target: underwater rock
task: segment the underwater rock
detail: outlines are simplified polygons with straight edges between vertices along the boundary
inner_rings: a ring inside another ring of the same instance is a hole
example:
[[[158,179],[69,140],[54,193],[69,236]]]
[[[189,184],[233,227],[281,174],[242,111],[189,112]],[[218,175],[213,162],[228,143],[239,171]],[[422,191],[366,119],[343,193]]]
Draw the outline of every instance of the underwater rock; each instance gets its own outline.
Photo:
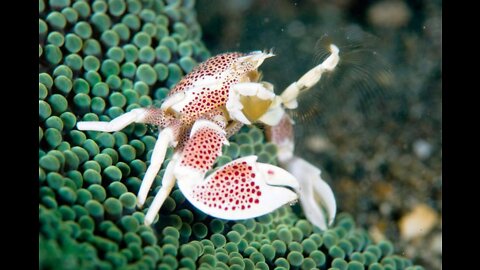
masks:
[[[402,238],[406,240],[410,240],[416,238],[421,237],[429,233],[438,222],[438,215],[431,207],[421,204],[416,206],[408,213],[401,218],[399,222],[400,233]]]
[[[386,28],[392,28],[394,29],[407,25],[411,17],[411,12],[407,4],[400,0],[385,0],[376,3],[371,6],[368,10],[368,21],[373,25],[377,27]]]

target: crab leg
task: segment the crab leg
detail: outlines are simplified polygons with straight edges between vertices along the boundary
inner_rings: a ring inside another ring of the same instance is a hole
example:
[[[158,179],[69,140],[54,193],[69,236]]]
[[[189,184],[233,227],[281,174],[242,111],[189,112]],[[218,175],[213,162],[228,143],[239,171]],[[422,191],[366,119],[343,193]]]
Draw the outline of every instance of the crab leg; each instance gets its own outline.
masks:
[[[300,203],[307,218],[311,223],[317,226],[322,230],[326,230],[333,221],[336,213],[336,202],[331,188],[321,177],[321,172],[318,168],[301,158],[293,154],[294,148],[293,125],[293,121],[285,114],[277,126],[267,127],[267,138],[278,146],[278,156],[280,164],[292,174],[295,176],[299,183],[300,187],[295,189],[299,195]]]
[[[240,122],[236,121],[233,121],[232,123],[227,126],[226,127],[226,137],[229,138],[235,134],[242,128],[244,124]]]
[[[134,109],[108,122],[92,121],[82,121],[77,123],[77,128],[80,130],[87,130],[109,132],[119,131],[132,123],[149,123],[164,126],[166,123],[167,118],[166,118],[163,110],[159,109]],[[138,207],[142,207],[145,202],[148,192],[164,160],[167,148],[176,145],[175,136],[173,129],[168,127],[161,131],[152,153],[150,164],[145,174],[138,195],[138,199],[137,203]]]
[[[229,144],[224,130],[218,125],[212,121],[203,119],[196,121],[190,132],[190,137],[184,148],[180,158],[175,169],[175,175],[178,180],[188,178],[188,179],[203,180],[204,176],[208,170],[212,168],[216,158],[221,155],[222,144]]]
[[[301,158],[295,156],[285,164],[286,169],[294,175],[296,176],[302,188],[297,190],[300,198],[300,202],[306,217],[313,224],[319,227],[320,229],[325,230],[331,225],[334,219],[336,210],[336,202],[331,188],[321,177],[321,170]],[[326,212],[327,217],[326,217],[324,212]]]
[[[298,81],[294,82],[284,90],[281,96],[284,106],[289,109],[295,109],[298,105],[296,98],[301,92],[309,89],[319,81],[321,77],[324,72],[332,71],[337,65],[339,61],[339,51],[338,47],[331,43],[330,47],[331,55],[323,62],[317,66],[313,68],[303,75]]]
[[[183,178],[188,176],[192,179],[198,180],[203,178],[207,170],[211,168],[217,156],[221,154],[221,147],[222,143],[227,143],[223,129],[212,121],[206,120],[198,120],[191,129],[190,133],[190,137],[184,149],[181,153],[177,152],[175,153],[167,166],[165,173],[162,180],[162,186],[156,195],[146,214],[144,221],[146,225],[152,224],[156,216],[175,184],[175,179],[179,176]],[[167,138],[169,135],[163,133],[169,129],[164,129],[159,137],[153,153],[151,163],[143,180],[138,196],[138,204],[140,208],[143,205],[154,178],[160,167],[163,161],[165,142],[160,142],[161,138]],[[185,166],[181,165],[179,170],[178,164],[189,164]],[[157,152],[157,145],[159,150]]]
[[[159,136],[153,150],[151,157],[150,164],[145,174],[140,187],[137,198],[137,206],[141,208],[145,202],[149,190],[154,181],[155,177],[160,169],[164,160],[166,152],[168,147],[175,145],[175,138],[173,130],[170,128],[164,128],[159,134]]]
[[[77,123],[77,128],[80,130],[98,131],[109,132],[113,132],[121,130],[126,127],[130,124],[135,122],[136,123],[144,123],[148,116],[149,110],[147,109],[137,108],[139,109],[134,109],[122,115],[117,117],[109,122],[93,121],[81,121]]]
[[[177,152],[172,158],[167,166],[167,167],[162,180],[162,186],[155,196],[153,201],[148,209],[147,213],[145,216],[144,222],[147,226],[153,223],[156,215],[159,211],[161,207],[173,188],[175,184],[174,167],[175,169],[176,162],[178,158]],[[143,187],[143,181],[142,184]]]

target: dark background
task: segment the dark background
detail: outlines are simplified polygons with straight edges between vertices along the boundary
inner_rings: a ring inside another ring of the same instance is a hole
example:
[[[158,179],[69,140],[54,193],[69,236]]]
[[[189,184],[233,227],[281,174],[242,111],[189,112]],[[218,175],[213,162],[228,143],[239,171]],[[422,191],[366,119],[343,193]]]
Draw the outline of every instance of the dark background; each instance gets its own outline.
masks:
[[[295,114],[297,138],[296,153],[322,168],[322,176],[332,187],[336,196],[339,211],[349,212],[370,234],[374,240],[386,238],[393,242],[397,252],[410,258],[427,269],[441,269],[442,253],[442,63],[442,1],[408,1],[396,0],[362,1],[345,0],[335,1],[254,1],[250,0],[220,1],[196,0],[197,17],[202,27],[204,43],[213,55],[228,51],[249,51],[273,48],[277,56],[269,59],[261,66],[265,80],[275,84],[277,94],[329,55],[324,46],[331,41],[340,47],[341,62],[333,74],[325,77],[317,87],[301,100],[301,105]],[[409,237],[406,228],[408,221],[418,225],[417,233]]]

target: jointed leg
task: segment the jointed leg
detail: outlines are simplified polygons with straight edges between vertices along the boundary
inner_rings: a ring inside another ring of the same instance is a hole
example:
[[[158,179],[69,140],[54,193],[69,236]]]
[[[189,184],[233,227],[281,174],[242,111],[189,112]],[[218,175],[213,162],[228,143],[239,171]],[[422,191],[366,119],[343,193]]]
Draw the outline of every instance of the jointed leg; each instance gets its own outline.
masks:
[[[174,121],[174,117],[168,114],[163,110],[159,108],[137,108],[139,109],[134,109],[119,116],[109,122],[95,121],[81,121],[77,123],[77,128],[80,130],[95,131],[112,132],[119,131],[126,127],[132,123],[143,123],[155,125],[161,127],[165,127],[170,125]]]
[[[121,130],[132,123],[148,123],[155,124],[161,127],[166,125],[167,122],[171,122],[161,109],[146,109],[140,108],[138,109],[134,109],[108,122],[94,121],[82,121],[77,123],[77,129],[82,130],[100,131],[107,132],[112,132]],[[174,130],[177,127],[174,126],[163,129],[160,133],[151,156],[151,161],[143,180],[139,191],[137,204],[140,208],[143,206],[149,190],[164,160],[167,148],[176,144],[176,136]]]
[[[144,221],[145,224],[148,225],[152,224],[154,220],[156,215],[159,211],[164,202],[169,195],[175,184],[174,169],[176,164],[177,156],[176,153],[168,165],[162,180],[162,186],[156,195],[146,214]],[[143,181],[142,184],[143,186]]]
[[[303,159],[295,156],[285,164],[285,168],[294,175],[299,182],[301,188],[296,190],[299,195],[300,201],[304,214],[311,223],[319,227],[320,229],[325,230],[332,224],[336,213],[336,201],[332,190],[328,184],[321,178],[321,170]]]
[[[277,126],[267,127],[266,131],[267,139],[278,146],[278,159],[282,167],[295,176],[299,184],[299,188],[294,188],[299,195],[300,201],[306,217],[313,224],[317,226],[322,230],[326,230],[333,221],[336,213],[336,201],[332,190],[328,184],[321,178],[321,172],[318,168],[301,158],[294,155],[294,144],[293,123],[286,113]]]
[[[335,68],[339,61],[339,49],[333,44],[331,44],[330,47],[331,54],[326,60],[303,75],[298,81],[294,82],[289,86],[285,89],[281,96],[284,106],[289,109],[295,109],[298,105],[296,99],[301,92],[309,89],[317,83],[320,79],[323,73],[326,72],[331,71]]]
[[[244,124],[240,122],[236,121],[234,121],[226,127],[226,138],[230,138],[231,136],[235,134],[242,128]]]
[[[282,166],[287,162],[293,157],[294,147],[294,139],[293,122],[288,114],[284,114],[278,124],[274,126],[266,126],[265,133],[267,141],[274,143],[277,147],[277,156],[279,161]]]
[[[160,133],[152,153],[150,164],[145,174],[140,187],[137,198],[137,206],[142,207],[147,197],[149,189],[153,183],[154,179],[161,167],[164,160],[167,148],[175,143],[175,136],[173,130],[170,128],[164,128]]]
[[[148,109],[138,108],[139,109],[134,109],[114,119],[109,122],[93,121],[81,121],[77,123],[77,127],[79,130],[98,131],[109,132],[113,132],[121,130],[127,126],[132,123],[144,123],[148,115]]]

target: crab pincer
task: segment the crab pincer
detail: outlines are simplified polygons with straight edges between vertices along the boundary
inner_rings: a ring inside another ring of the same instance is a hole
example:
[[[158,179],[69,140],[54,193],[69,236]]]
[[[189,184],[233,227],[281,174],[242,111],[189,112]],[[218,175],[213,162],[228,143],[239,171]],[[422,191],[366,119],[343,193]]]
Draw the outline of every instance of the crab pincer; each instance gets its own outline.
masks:
[[[212,216],[230,220],[245,219],[259,216],[270,212],[287,203],[297,200],[299,196],[287,187],[298,188],[298,182],[292,175],[283,169],[269,164],[259,163],[256,156],[249,156],[234,160],[219,168],[204,179],[206,173],[211,167],[216,157],[221,154],[221,143],[228,143],[221,129],[212,122],[198,121],[192,130],[192,139],[188,141],[183,153],[176,165],[175,174],[180,189],[189,202],[202,211]]]

